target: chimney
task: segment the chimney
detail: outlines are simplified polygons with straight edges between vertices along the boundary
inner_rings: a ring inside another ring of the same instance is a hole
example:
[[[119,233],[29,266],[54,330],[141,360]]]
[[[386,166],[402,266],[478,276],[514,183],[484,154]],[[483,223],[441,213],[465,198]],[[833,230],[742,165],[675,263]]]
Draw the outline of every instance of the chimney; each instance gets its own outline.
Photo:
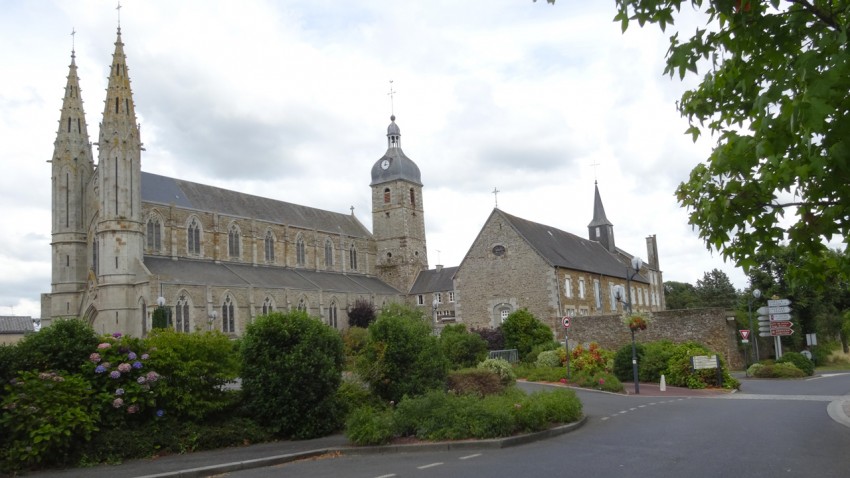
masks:
[[[442,271],[443,267],[443,265],[436,265],[435,267],[437,272],[438,272]]]

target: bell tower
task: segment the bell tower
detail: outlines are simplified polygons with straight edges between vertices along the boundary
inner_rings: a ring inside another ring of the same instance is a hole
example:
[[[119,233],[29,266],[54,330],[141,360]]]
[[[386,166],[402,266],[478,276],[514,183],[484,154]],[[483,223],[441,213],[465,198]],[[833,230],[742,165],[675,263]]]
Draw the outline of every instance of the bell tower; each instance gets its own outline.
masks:
[[[419,272],[428,268],[421,175],[418,166],[404,154],[400,145],[400,131],[393,114],[387,130],[388,147],[385,154],[374,163],[371,172],[373,235],[377,245],[377,270],[380,278],[403,293],[408,293]]]

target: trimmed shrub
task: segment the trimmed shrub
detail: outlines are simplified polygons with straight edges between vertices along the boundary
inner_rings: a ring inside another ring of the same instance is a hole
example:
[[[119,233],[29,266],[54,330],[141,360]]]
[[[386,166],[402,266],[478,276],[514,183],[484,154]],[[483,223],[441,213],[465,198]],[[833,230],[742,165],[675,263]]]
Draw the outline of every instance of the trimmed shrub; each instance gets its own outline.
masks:
[[[570,359],[571,369],[582,372],[588,375],[592,376],[598,373],[610,371],[613,365],[613,354],[609,351],[602,349],[596,342],[592,342],[587,349],[580,345],[571,350],[570,355]]]
[[[815,367],[814,362],[798,352],[785,352],[777,361],[777,363],[792,363],[807,376],[810,376],[814,374]]]
[[[535,363],[537,367],[561,367],[561,359],[558,351],[554,350],[545,350],[547,351],[540,352],[537,356],[536,362]]]
[[[234,396],[225,389],[226,384],[235,380],[239,376],[240,356],[228,337],[219,331],[191,333],[179,333],[171,329],[158,329],[153,331],[147,341],[151,354],[150,367],[162,376],[156,389],[158,406],[171,416],[194,421],[201,421],[210,415],[223,410],[229,406]]]
[[[399,402],[404,395],[413,396],[444,387],[448,366],[440,348],[436,337],[431,334],[431,327],[420,311],[397,304],[390,304],[368,329],[369,334],[366,347],[357,362],[357,371],[369,385],[374,393],[386,401]]]
[[[44,327],[40,332],[26,335],[17,345],[17,356],[19,360],[15,367],[17,371],[64,371],[70,373],[77,373],[82,365],[86,363],[90,354],[98,344],[98,336],[91,327],[80,319],[65,319],[56,321],[48,327]]]
[[[474,366],[486,358],[488,354],[487,343],[480,335],[468,332],[464,324],[457,324],[455,325],[448,325],[443,328],[439,340],[440,346],[451,367],[455,369],[465,368]]]
[[[559,343],[554,341],[549,342],[544,344],[536,345],[532,348],[530,352],[522,359],[524,363],[532,364],[536,363],[539,356],[542,352],[548,351],[559,350],[563,350]],[[566,352],[565,349],[563,352],[564,356]]]
[[[693,342],[688,342],[675,345],[668,363],[666,378],[669,385],[674,386],[682,386],[693,389],[705,388],[709,385],[714,385],[726,388],[737,388],[741,385],[737,380],[729,375],[728,370],[721,356],[711,351],[703,345]],[[691,357],[698,355],[718,355],[720,360],[722,384],[717,384],[717,369],[692,370]]]
[[[566,377],[566,367],[538,367],[533,365],[521,364],[513,368],[517,378],[523,378],[528,381],[545,382],[558,382]]]
[[[85,378],[75,375],[63,375],[59,373],[24,371],[6,387],[6,395],[0,407],[4,411],[0,418],[0,434],[4,443],[0,450],[0,462],[4,471],[16,471],[39,465],[66,464],[76,448],[89,439],[96,429],[97,411],[92,407],[91,386]]]
[[[478,364],[477,368],[490,371],[498,375],[502,383],[507,386],[512,384],[516,381],[516,376],[513,368],[509,362],[503,359],[486,359]]]
[[[804,372],[799,369],[791,362],[784,362],[786,363],[756,364],[752,365],[748,370],[751,376],[759,378],[802,378],[806,376]]]
[[[338,333],[302,311],[294,311],[286,314],[277,312],[260,317],[248,325],[242,344],[242,387],[245,407],[252,418],[267,427],[275,436],[301,439],[321,436],[332,432],[340,427],[340,414],[335,398],[341,379],[343,356],[342,342]]]
[[[661,375],[667,373],[668,363],[674,352],[675,348],[675,344],[667,340],[646,343],[642,347],[643,353],[639,361],[639,380],[649,382],[660,382]]]
[[[511,313],[505,320],[501,327],[503,333],[505,338],[505,347],[508,349],[517,349],[521,360],[530,353],[534,346],[548,344],[553,341],[553,336],[552,332],[548,327],[538,320],[526,309],[521,309]]]
[[[460,394],[471,394],[479,396],[485,396],[500,393],[504,390],[506,385],[502,383],[500,376],[495,372],[488,370],[476,368],[477,369],[466,369],[450,372],[447,381],[448,391]]]
[[[634,377],[632,359],[632,344],[627,344],[623,346],[615,353],[613,367],[613,373],[621,382],[634,382]],[[643,359],[645,349],[643,344],[636,344],[635,348],[638,364],[641,364]]]
[[[591,376],[584,373],[577,374],[571,377],[574,384],[580,387],[616,393],[622,393],[624,389],[622,382],[617,377],[610,373],[603,372],[599,372]]]
[[[494,329],[490,328],[472,329],[469,332],[477,334],[483,338],[487,343],[488,350],[501,350],[505,349],[505,339],[501,328],[499,327]]]

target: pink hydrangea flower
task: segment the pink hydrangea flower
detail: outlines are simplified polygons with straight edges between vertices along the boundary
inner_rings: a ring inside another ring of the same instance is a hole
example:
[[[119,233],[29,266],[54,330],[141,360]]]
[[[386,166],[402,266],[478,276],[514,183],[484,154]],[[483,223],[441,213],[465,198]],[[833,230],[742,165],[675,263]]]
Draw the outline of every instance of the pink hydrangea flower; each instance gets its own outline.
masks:
[[[117,398],[113,400],[112,406],[115,408],[120,408],[123,406],[124,402],[122,398]]]
[[[127,410],[128,413],[133,414],[139,411],[139,407],[135,404],[128,407]]]
[[[94,363],[97,363],[101,361],[101,357],[99,353],[94,353],[90,354],[89,360]]]
[[[101,343],[96,347],[100,350],[103,350],[111,348],[113,346],[109,343]]]
[[[126,363],[121,363],[120,365],[119,363],[118,369],[120,372],[125,373],[129,372],[131,369],[132,368],[130,364]]]

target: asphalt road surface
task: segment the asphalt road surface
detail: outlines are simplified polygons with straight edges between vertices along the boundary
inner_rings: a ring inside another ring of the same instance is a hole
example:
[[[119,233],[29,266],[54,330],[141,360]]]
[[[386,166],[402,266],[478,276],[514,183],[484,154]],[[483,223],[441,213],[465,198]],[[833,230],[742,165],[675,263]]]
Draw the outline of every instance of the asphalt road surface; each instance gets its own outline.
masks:
[[[718,397],[690,398],[628,396],[579,391],[588,420],[584,427],[572,433],[512,448],[472,451],[424,452],[330,456],[272,467],[229,473],[228,477],[390,478],[395,477],[437,478],[444,477],[494,478],[545,477],[756,477],[850,477],[850,428],[833,420],[826,412],[829,403],[850,393],[850,374],[832,374],[805,380],[783,381],[742,380],[742,392]],[[534,384],[523,384],[529,388],[542,387]]]

